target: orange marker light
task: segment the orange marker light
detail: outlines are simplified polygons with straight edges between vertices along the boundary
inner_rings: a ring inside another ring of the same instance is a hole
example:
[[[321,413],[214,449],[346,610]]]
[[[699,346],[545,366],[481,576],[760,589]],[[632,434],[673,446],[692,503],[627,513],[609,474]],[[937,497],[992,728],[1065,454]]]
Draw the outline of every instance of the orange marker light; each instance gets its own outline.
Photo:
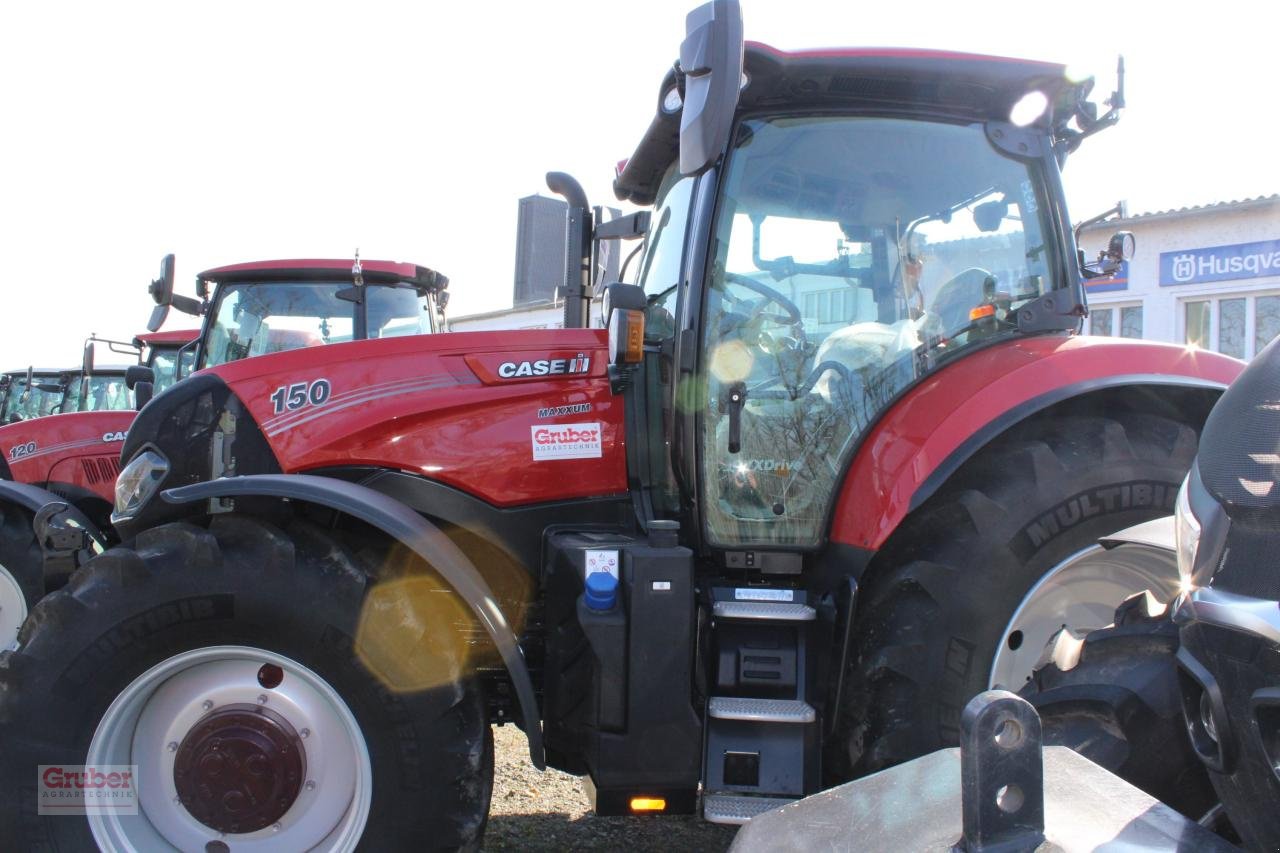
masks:
[[[666,801],[664,798],[652,797],[632,797],[630,801],[630,808],[632,812],[661,812],[666,810]]]
[[[640,363],[643,359],[644,325],[644,312],[636,310],[627,311],[625,358],[626,363]]]
[[[994,305],[984,304],[971,309],[969,316],[970,321],[975,321],[987,317],[994,316],[996,310]]]

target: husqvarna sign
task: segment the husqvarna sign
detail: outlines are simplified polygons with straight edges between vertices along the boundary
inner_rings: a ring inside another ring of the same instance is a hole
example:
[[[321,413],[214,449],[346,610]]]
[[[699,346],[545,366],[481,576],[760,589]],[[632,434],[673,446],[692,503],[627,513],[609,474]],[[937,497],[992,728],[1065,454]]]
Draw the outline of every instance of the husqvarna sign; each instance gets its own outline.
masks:
[[[1258,242],[1166,252],[1160,255],[1160,286],[1164,287],[1229,280],[1236,280],[1280,275],[1280,240]]]

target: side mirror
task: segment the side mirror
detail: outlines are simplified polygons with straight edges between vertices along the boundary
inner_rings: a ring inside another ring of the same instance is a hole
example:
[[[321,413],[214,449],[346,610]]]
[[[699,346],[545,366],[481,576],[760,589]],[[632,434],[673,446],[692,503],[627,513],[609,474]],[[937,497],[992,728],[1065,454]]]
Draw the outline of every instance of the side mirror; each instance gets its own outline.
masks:
[[[175,257],[172,253],[165,256],[162,260],[160,277],[150,283],[148,290],[156,305],[146,327],[152,332],[158,331],[166,319],[169,307],[172,306],[184,313],[195,316],[199,316],[204,313],[205,304],[199,300],[184,296],[173,294]]]
[[[996,200],[977,205],[973,210],[973,218],[976,226],[981,232],[988,233],[997,231],[1008,213],[1009,205],[1006,200]]]
[[[151,367],[142,365],[134,365],[126,368],[125,375],[125,384],[128,389],[133,390],[141,383],[148,383],[154,385],[155,379],[154,371]]]
[[[142,381],[131,387],[134,393],[136,409],[140,410],[151,400],[154,395],[154,386],[152,382]]]
[[[712,166],[727,147],[740,92],[743,70],[743,29],[740,5],[736,0],[714,0],[688,13],[686,20],[686,37],[680,48],[679,63],[684,79],[683,103],[680,130],[679,168],[684,175],[695,175]]]
[[[644,327],[647,298],[642,288],[636,285],[620,283],[613,283],[606,286],[602,300],[602,314],[609,338],[609,365],[620,366],[640,363],[643,358]]]
[[[162,260],[160,276],[149,283],[148,292],[156,306],[147,324],[149,332],[156,332],[163,324],[173,299],[175,256],[170,252]]]
[[[85,342],[82,358],[82,374],[87,377],[94,371],[94,343],[92,338]]]

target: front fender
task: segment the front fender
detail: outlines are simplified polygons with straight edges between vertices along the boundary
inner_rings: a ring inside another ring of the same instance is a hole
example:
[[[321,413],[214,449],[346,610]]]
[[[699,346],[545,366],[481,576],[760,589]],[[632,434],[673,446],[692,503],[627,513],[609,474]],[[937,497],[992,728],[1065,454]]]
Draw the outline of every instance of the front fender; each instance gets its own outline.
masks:
[[[50,504],[62,505],[57,512],[83,529],[89,537],[103,547],[108,547],[108,540],[95,524],[76,507],[68,502],[65,498],[45,489],[29,484],[0,479],[0,504],[6,503],[15,504],[30,512],[34,516]]]
[[[494,642],[506,666],[520,704],[529,743],[531,762],[540,769],[546,769],[537,703],[531,679],[515,634],[502,613],[492,592],[476,568],[461,550],[434,524],[396,500],[358,484],[321,476],[269,474],[227,478],[166,490],[161,495],[167,503],[178,504],[233,497],[272,497],[296,500],[327,507],[358,519],[379,529],[410,549],[433,567],[473,611]]]

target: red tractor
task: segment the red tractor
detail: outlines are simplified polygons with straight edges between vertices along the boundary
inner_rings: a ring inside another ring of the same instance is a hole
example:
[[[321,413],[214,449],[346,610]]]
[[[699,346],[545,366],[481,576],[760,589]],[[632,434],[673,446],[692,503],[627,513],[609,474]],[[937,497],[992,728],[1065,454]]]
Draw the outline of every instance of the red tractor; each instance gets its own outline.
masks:
[[[173,295],[173,255],[163,261],[161,276],[148,288],[157,302],[148,333],[135,337],[130,352],[146,350],[146,364],[109,374],[93,365],[94,346],[106,343],[115,353],[130,345],[93,338],[87,345],[81,371],[64,389],[64,397],[88,402],[105,397],[104,376],[136,390],[140,404],[194,370],[251,356],[354,339],[430,332],[442,327],[439,308],[448,280],[427,268],[391,262],[341,260],[295,260],[259,262],[220,267],[199,273],[196,286],[203,301]],[[56,416],[0,426],[0,650],[11,645],[28,610],[47,592],[60,587],[80,562],[120,541],[109,519],[119,472],[119,447],[138,412],[86,404]],[[203,331],[156,332],[171,304],[205,317]]]
[[[136,418],[123,445],[113,523],[124,544],[94,558],[37,606],[0,666],[0,779],[25,800],[0,808],[0,833],[16,842],[180,849],[407,849],[475,846],[483,831],[494,772],[490,722],[521,725],[534,763],[586,775],[599,813],[690,812],[726,823],[953,742],[965,701],[993,684],[1020,684],[1060,625],[1103,625],[1128,592],[1172,582],[1093,559],[1097,537],[1170,511],[1208,410],[1242,364],[1219,355],[1160,344],[1081,337],[1085,278],[1114,268],[1133,248],[1125,234],[1093,265],[1076,250],[1058,171],[1071,150],[1119,117],[1119,91],[1102,117],[1058,64],[913,50],[782,51],[743,42],[738,4],[719,0],[692,12],[677,66],[662,80],[656,117],[614,184],[619,198],[653,208],[596,226],[583,193],[566,175],[548,176],[570,201],[567,326],[584,326],[601,241],[644,237],[638,284],[604,288],[605,331],[574,328],[363,340],[216,365],[160,394]],[[138,813],[39,820],[30,797],[39,764],[137,765]]]

